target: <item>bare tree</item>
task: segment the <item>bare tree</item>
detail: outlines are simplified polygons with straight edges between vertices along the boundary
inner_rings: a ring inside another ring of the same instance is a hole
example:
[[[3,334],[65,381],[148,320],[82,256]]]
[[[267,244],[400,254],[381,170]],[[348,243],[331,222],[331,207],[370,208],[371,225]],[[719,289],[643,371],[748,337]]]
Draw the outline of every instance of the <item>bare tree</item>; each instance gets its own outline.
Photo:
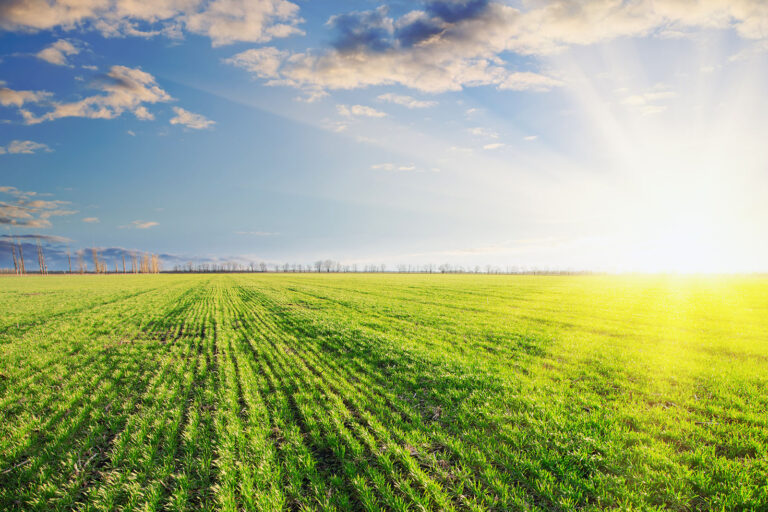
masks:
[[[43,249],[39,237],[37,240],[37,253],[39,266],[39,270],[41,275],[47,275],[47,268],[44,255]]]
[[[14,244],[11,244],[12,254],[13,263],[14,267],[14,273],[17,274],[19,273],[17,257],[16,256],[16,248]]]
[[[94,265],[94,272],[99,273],[100,271],[100,264],[98,254],[98,252],[96,248],[91,248],[92,257]]]
[[[25,264],[24,260],[22,243],[18,242],[19,259],[20,265],[20,269],[21,275],[27,274],[26,273]],[[15,243],[15,238],[14,241]]]

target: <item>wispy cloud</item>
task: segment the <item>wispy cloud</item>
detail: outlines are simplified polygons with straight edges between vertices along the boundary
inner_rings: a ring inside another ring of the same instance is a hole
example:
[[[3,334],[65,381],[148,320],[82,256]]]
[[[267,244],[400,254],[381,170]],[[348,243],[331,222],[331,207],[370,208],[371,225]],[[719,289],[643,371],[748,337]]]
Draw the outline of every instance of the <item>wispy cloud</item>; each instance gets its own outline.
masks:
[[[55,235],[33,234],[5,235],[0,235],[0,239],[9,240],[38,240],[51,243],[63,244],[67,243],[71,243],[73,241],[71,238],[60,236]]]
[[[265,47],[246,50],[231,57],[224,60],[225,63],[242,68],[252,73],[257,77],[266,79],[279,77],[279,69],[282,65],[284,59],[288,56],[288,52],[279,50],[273,47]]]
[[[147,229],[158,226],[159,222],[151,221],[134,220],[130,224],[126,225],[118,226],[120,230],[121,229]]]
[[[548,91],[554,88],[563,86],[564,82],[556,78],[532,72],[511,72],[498,85],[499,90],[526,91],[532,91],[543,92]]]
[[[483,127],[473,127],[468,130],[470,134],[475,136],[488,138],[495,139],[499,137],[499,134],[493,130]]]
[[[417,109],[433,107],[439,104],[435,101],[419,100],[410,96],[391,93],[385,93],[377,97],[378,100],[392,103],[404,106],[410,109]]]
[[[677,97],[677,93],[668,89],[667,85],[659,84],[650,90],[640,93],[628,95],[622,99],[621,103],[629,107],[638,111],[642,116],[646,116],[661,113],[667,110],[668,106],[663,103],[673,98]]]
[[[86,217],[82,219],[82,222],[89,223],[99,223],[100,221],[100,219],[96,217]]]
[[[0,154],[33,154],[38,151],[52,152],[53,150],[49,148],[46,144],[28,140],[13,140],[6,146],[0,146]]]
[[[52,226],[51,218],[55,217],[72,215],[79,212],[66,208],[70,203],[66,201],[37,199],[40,193],[23,191],[11,186],[1,186],[0,194],[13,197],[8,201],[0,201],[0,225],[17,226],[31,228],[47,228]]]
[[[350,118],[353,117],[363,117],[378,118],[387,117],[386,113],[377,110],[371,107],[362,105],[354,105],[350,106],[344,105],[337,105],[337,110],[340,115]]]
[[[439,168],[435,167],[428,169],[423,169],[419,167],[412,163],[403,164],[385,163],[380,163],[371,165],[371,169],[376,170],[381,170],[391,172],[440,172]]]
[[[68,117],[81,117],[97,119],[112,119],[121,115],[126,111],[132,111],[140,120],[152,119],[144,104],[167,102],[172,100],[171,96],[160,87],[152,75],[137,68],[130,68],[123,66],[113,66],[108,73],[100,77],[94,82],[93,87],[102,91],[102,94],[87,97],[81,100],[69,103],[59,102],[53,102],[53,110],[38,116],[27,110],[20,110],[27,124],[33,124]]]
[[[483,146],[484,151],[485,150],[492,150],[499,149],[506,146],[506,144],[502,143],[491,143]]]
[[[761,56],[768,52],[768,38],[753,43],[746,48],[739,51],[728,58],[728,62],[739,62],[744,61]]]
[[[202,115],[190,112],[180,107],[174,107],[172,108],[177,115],[170,120],[170,124],[176,125],[177,124],[182,125],[188,128],[198,130],[207,128],[215,124],[215,121],[210,120]]]

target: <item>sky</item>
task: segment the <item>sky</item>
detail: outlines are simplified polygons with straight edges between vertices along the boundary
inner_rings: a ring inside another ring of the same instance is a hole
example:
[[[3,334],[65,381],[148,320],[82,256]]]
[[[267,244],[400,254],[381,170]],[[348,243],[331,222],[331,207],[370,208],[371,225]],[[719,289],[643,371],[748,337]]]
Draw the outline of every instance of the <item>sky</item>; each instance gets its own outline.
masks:
[[[0,267],[11,267],[9,237],[45,245],[52,267],[61,267],[65,251],[97,246],[116,259],[123,249],[160,253],[165,269],[185,261],[299,263],[328,259],[359,265],[438,264],[627,272],[768,272],[768,94],[768,3],[763,0],[441,0],[431,1],[207,0],[3,0],[0,13]]]

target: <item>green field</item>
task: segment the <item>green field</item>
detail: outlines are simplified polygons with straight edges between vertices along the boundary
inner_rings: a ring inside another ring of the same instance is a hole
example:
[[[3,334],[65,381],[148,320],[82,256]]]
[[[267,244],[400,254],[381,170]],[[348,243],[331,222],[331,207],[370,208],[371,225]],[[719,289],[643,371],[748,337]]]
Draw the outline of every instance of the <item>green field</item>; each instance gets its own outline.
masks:
[[[241,274],[213,275],[6,277],[0,281],[0,510],[768,510],[768,278],[546,276]]]

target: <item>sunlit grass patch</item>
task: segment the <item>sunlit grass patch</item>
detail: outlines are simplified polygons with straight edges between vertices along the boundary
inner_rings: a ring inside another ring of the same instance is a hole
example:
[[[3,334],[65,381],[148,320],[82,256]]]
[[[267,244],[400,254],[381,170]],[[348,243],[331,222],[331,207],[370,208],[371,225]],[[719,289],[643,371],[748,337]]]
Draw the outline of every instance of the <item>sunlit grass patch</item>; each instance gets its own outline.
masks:
[[[768,507],[768,336],[768,282],[765,278],[373,275],[275,275],[25,277],[2,279],[0,331],[0,508],[7,510],[201,510],[761,510]]]

